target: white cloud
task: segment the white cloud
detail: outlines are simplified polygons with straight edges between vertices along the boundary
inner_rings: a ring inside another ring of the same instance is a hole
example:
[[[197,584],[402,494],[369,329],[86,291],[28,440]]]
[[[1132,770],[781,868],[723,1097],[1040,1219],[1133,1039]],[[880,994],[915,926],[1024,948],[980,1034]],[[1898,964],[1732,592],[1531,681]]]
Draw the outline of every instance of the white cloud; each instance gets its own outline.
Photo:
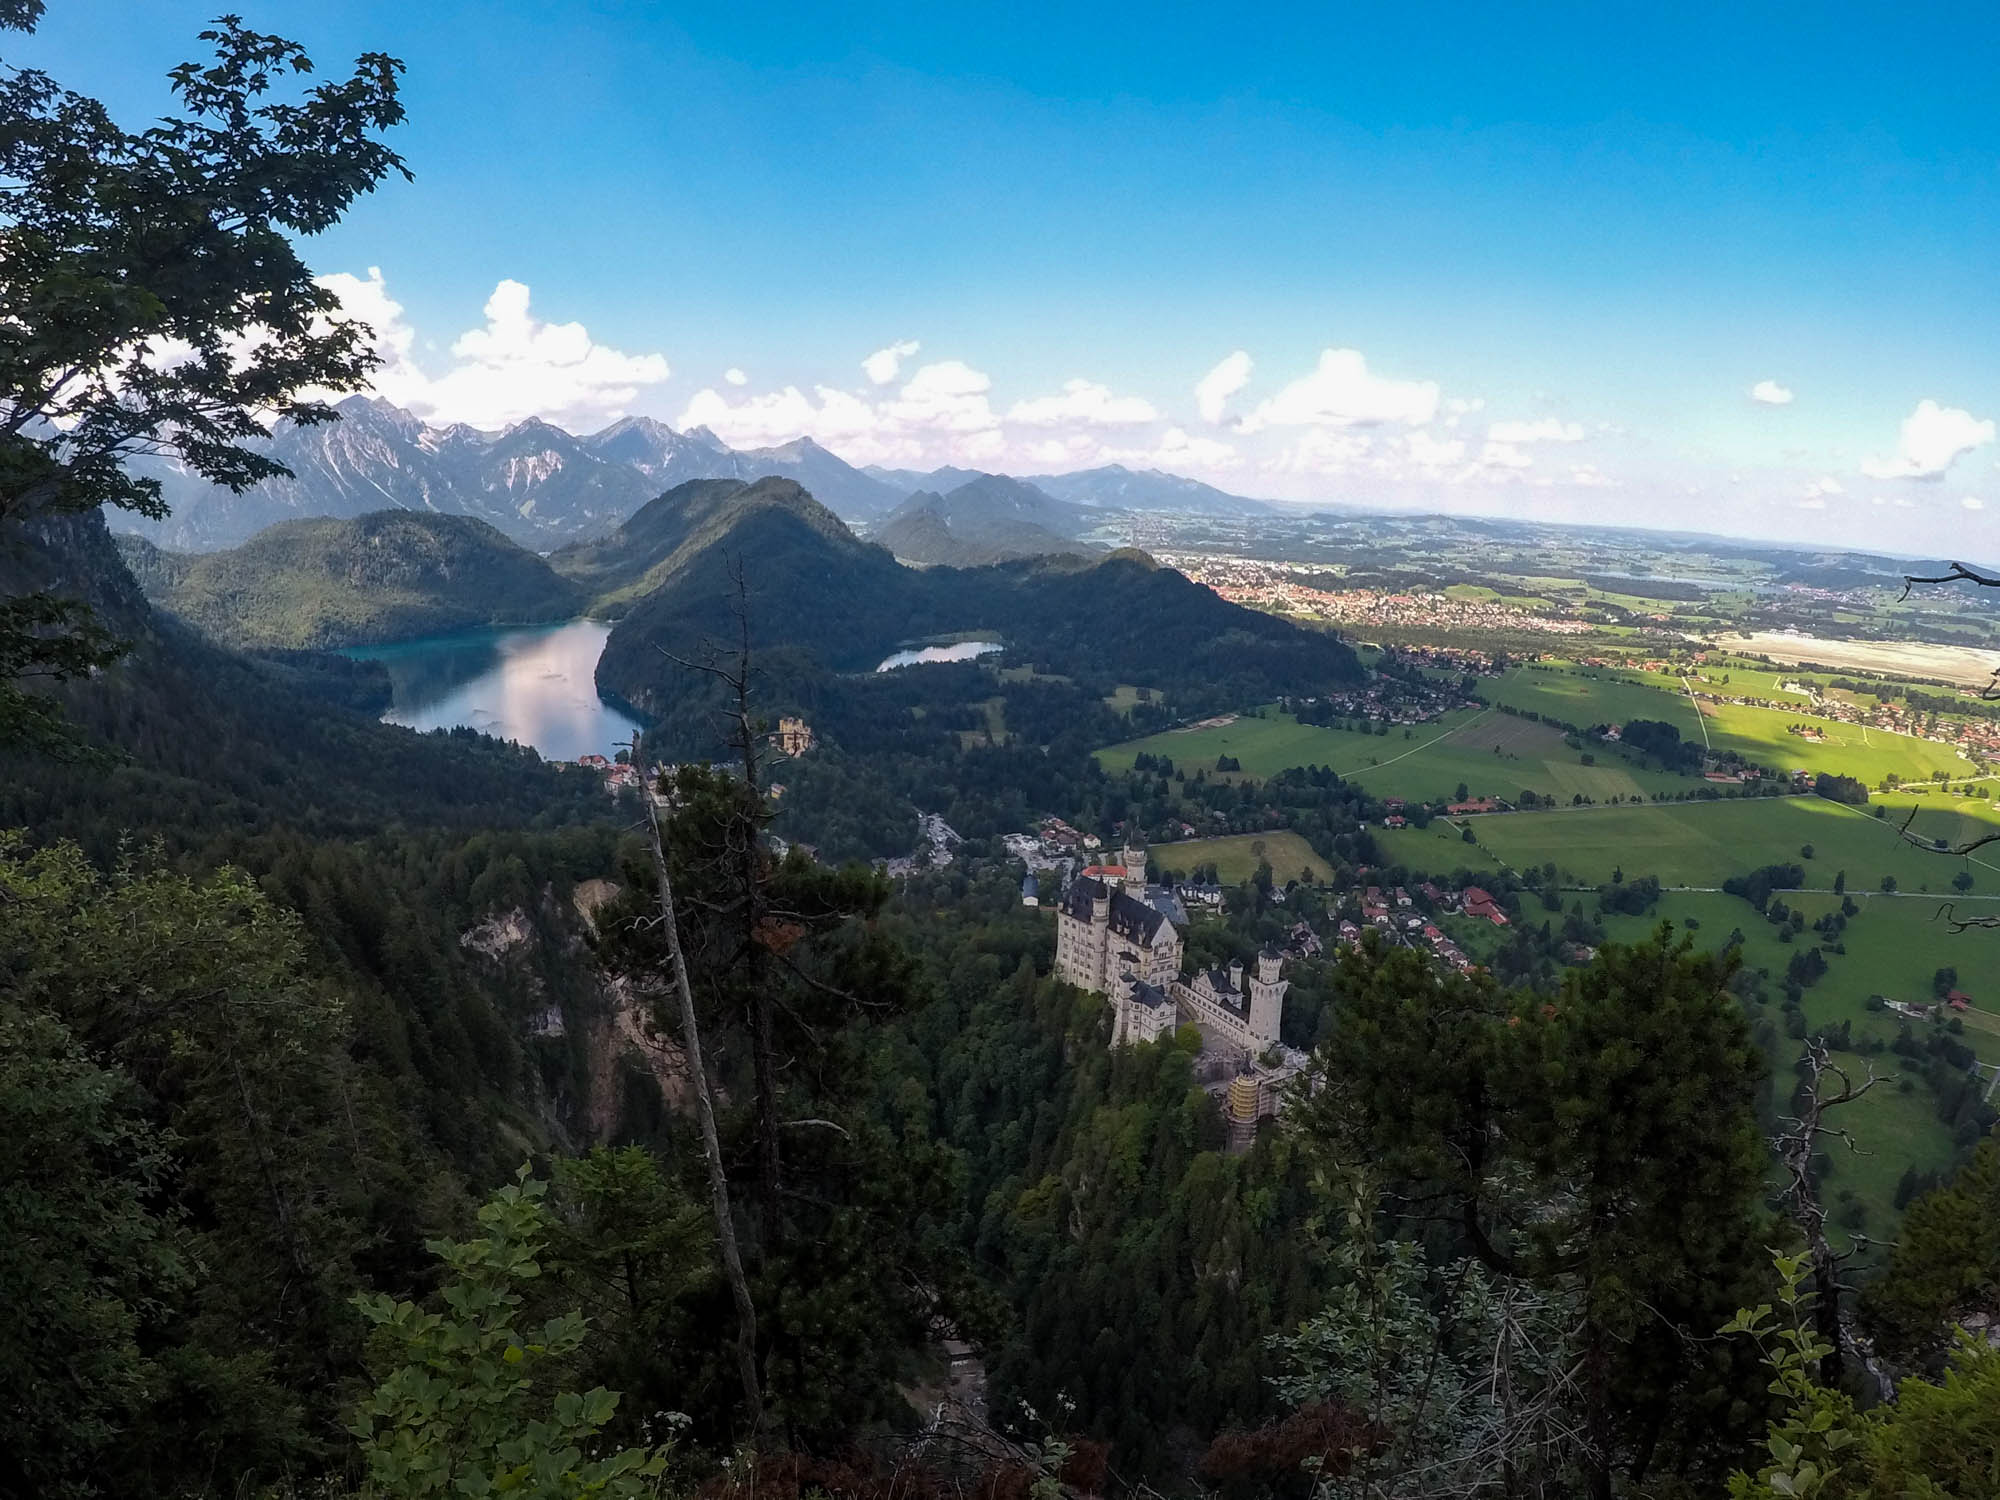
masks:
[[[1573,467],[1570,473],[1570,482],[1578,487],[1591,488],[1615,488],[1619,482],[1604,474],[1593,465],[1586,464]],[[1690,493],[1697,492],[1695,486],[1689,486]]]
[[[734,402],[712,387],[695,392],[684,408],[676,424],[681,427],[706,426],[725,442],[736,447],[766,447],[806,435],[821,440],[837,436],[853,436],[874,426],[864,404],[843,392],[821,387],[816,392],[817,400],[792,385],[780,390],[749,397]]]
[[[1961,499],[1960,504],[1962,508],[1968,511],[1979,511],[1984,509],[1984,503],[1980,498],[1972,496],[1966,496]]]
[[[731,446],[764,448],[805,436],[835,449],[850,462],[904,464],[943,461],[968,463],[993,460],[1005,450],[1005,440],[989,401],[990,378],[959,361],[947,361],[921,367],[899,391],[880,400],[829,386],[815,386],[810,393],[796,387],[737,398],[708,387],[692,396],[676,421],[680,427],[706,425]]]
[[[1065,382],[1062,393],[1018,402],[1007,412],[1008,420],[1034,426],[1061,426],[1073,424],[1107,427],[1141,425],[1158,420],[1159,414],[1147,400],[1132,396],[1115,396],[1106,386],[1081,379]]]
[[[724,372],[723,379],[727,384],[738,387],[746,385],[748,381],[747,375],[741,368],[732,367]]]
[[[502,427],[536,415],[582,431],[620,417],[642,388],[664,382],[671,373],[666,359],[658,354],[629,355],[594,341],[581,323],[550,324],[537,320],[530,311],[530,289],[519,281],[501,280],[485,304],[486,323],[461,335],[450,347],[455,363],[442,375],[432,379],[412,359],[416,336],[401,307],[388,293],[380,268],[370,267],[366,279],[339,272],[319,279],[340,298],[344,314],[369,323],[382,362],[370,380],[376,394],[437,423],[462,422],[485,428]]]
[[[1808,485],[1806,493],[1809,498],[1823,498],[1829,496],[1839,496],[1845,493],[1842,485],[1832,477],[1822,477],[1813,481]]]
[[[1440,392],[1436,382],[1391,379],[1369,372],[1363,355],[1354,349],[1325,349],[1313,371],[1281,389],[1276,396],[1260,404],[1241,425],[1245,432],[1254,432],[1271,425],[1284,426],[1359,427],[1395,423],[1418,427],[1429,422],[1439,410]]]
[[[1051,437],[1030,442],[1025,451],[1033,462],[1046,468],[1057,470],[1085,466],[1095,462],[1096,444],[1091,437],[1080,434],[1074,434],[1065,438]]]
[[[1466,451],[1466,443],[1460,439],[1439,439],[1422,429],[1416,429],[1405,435],[1400,441],[1401,449],[1411,462],[1422,469],[1434,470],[1452,467],[1462,462]]]
[[[1246,351],[1238,350],[1230,354],[1209,371],[1195,386],[1194,391],[1198,411],[1204,421],[1215,424],[1223,420],[1229,400],[1243,389],[1249,379],[1254,364]]]
[[[1477,463],[1484,469],[1499,471],[1520,471],[1530,468],[1533,463],[1532,457],[1515,444],[1506,441],[1490,439],[1482,445]]]
[[[903,360],[917,353],[920,347],[916,340],[897,342],[876,351],[862,361],[862,368],[872,384],[883,385],[890,383],[897,377]]]
[[[948,360],[920,367],[894,400],[882,408],[896,424],[909,428],[956,434],[968,434],[997,429],[997,419],[989,403],[990,377],[960,361]]]
[[[1487,432],[1488,439],[1497,443],[1514,444],[1545,442],[1574,443],[1582,441],[1585,435],[1582,425],[1575,423],[1566,423],[1554,418],[1545,418],[1537,420],[1504,421],[1491,424]]]
[[[1894,458],[1864,460],[1861,471],[1874,478],[1940,479],[1960,456],[1995,440],[1996,426],[1992,419],[1976,419],[1965,409],[1941,407],[1935,400],[1924,399],[1901,424],[1899,448]]]
[[[1169,426],[1154,446],[1140,449],[1102,448],[1095,454],[1094,463],[1116,463],[1144,468],[1155,468],[1178,471],[1191,468],[1214,471],[1237,467],[1242,461],[1235,447],[1227,442],[1188,432],[1177,426]]]
[[[1779,406],[1792,404],[1795,399],[1795,391],[1774,380],[1767,379],[1759,381],[1749,389],[1748,395],[1751,400],[1761,404]]]
[[[1265,467],[1274,471],[1334,475],[1350,472],[1372,452],[1373,442],[1367,434],[1324,427],[1311,427],[1302,433],[1294,444],[1266,463]]]

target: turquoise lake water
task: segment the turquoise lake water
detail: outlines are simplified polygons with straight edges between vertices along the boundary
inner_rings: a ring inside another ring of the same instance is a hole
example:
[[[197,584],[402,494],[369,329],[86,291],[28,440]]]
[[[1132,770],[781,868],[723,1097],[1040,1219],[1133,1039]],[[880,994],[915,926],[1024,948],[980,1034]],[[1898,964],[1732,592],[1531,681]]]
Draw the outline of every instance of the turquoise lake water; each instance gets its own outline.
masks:
[[[611,626],[581,618],[559,625],[470,632],[347,651],[350,656],[381,661],[390,674],[394,699],[383,720],[421,730],[465,726],[497,738],[532,745],[546,759],[573,760],[589,752],[610,755],[640,728],[630,717],[598,697],[592,677]]]

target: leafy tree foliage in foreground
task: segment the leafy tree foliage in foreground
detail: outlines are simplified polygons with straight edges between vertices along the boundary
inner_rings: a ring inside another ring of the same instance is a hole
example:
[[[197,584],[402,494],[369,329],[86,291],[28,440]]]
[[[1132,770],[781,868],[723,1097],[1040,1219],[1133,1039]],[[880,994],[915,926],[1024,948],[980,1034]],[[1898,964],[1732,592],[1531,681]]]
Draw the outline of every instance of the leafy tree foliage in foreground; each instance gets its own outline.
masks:
[[[289,238],[330,228],[353,201],[403,164],[378,138],[402,119],[396,60],[374,52],[359,59],[354,74],[284,96],[280,81],[310,73],[311,61],[296,43],[251,31],[229,16],[201,36],[215,48],[212,62],[183,64],[169,74],[179,114],[136,133],[116,124],[102,105],[29,68],[0,80],[0,401],[0,543],[18,542],[22,525],[114,507],[160,516],[160,482],[130,461],[164,456],[211,481],[241,488],[284,471],[247,444],[263,437],[262,420],[328,421],[333,410],[303,392],[355,387],[375,362],[364,326],[339,318],[336,295],[317,284]],[[0,612],[0,743],[47,742],[57,733],[46,701],[24,692],[20,678],[74,673],[79,654],[94,668],[115,658],[115,649],[85,629],[72,600],[50,594]],[[41,7],[17,4],[0,15],[0,27],[30,31]]]
[[[1769,1426],[1764,1446],[1767,1460],[1755,1471],[1732,1474],[1727,1493],[1736,1500],[1859,1500],[1863,1497],[1913,1497],[1917,1500],[1972,1500],[1993,1495],[2000,1484],[2000,1351],[1961,1333],[1942,1379],[1904,1381],[1894,1401],[1860,1413],[1849,1393],[1820,1384],[1814,1375],[1830,1348],[1816,1333],[1806,1258],[1781,1255],[1775,1259],[1780,1276],[1776,1311],[1770,1302],[1739,1311],[1723,1332],[1748,1335],[1763,1352],[1785,1410]]]
[[[658,1493],[666,1453],[645,1448],[622,1448],[600,1457],[597,1439],[619,1404],[619,1395],[600,1386],[585,1392],[548,1389],[548,1378],[585,1344],[585,1319],[573,1309],[532,1328],[523,1324],[524,1288],[539,1278],[553,1220],[544,1204],[548,1186],[523,1170],[518,1181],[499,1190],[479,1211],[480,1236],[464,1241],[433,1241],[430,1247],[447,1272],[440,1313],[383,1295],[358,1297],[355,1305],[397,1360],[356,1414],[351,1428],[360,1440],[370,1495],[395,1500],[502,1494],[525,1500],[631,1500]]]

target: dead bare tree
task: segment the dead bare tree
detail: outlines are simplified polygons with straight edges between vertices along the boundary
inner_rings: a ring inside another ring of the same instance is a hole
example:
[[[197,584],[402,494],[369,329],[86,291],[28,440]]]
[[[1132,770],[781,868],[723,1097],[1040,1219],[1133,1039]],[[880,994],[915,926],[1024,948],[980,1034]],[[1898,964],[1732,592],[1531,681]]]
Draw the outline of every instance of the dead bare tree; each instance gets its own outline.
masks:
[[[1956,845],[1933,838],[1927,839],[1913,831],[1913,825],[1918,808],[1913,804],[1908,815],[1898,829],[1898,835],[1903,841],[1927,852],[1960,857],[1967,856],[1982,848],[2000,841],[2000,831],[1996,831]]]
[[[738,1315],[737,1359],[739,1375],[750,1408],[752,1431],[761,1435],[765,1423],[756,1352],[756,1314],[735,1233],[731,1196],[716,1125],[713,1095],[706,1071],[698,1022],[674,905],[673,888],[661,830],[656,788],[644,785],[642,791],[651,854],[659,888],[659,925],[664,939],[681,1018],[683,1053],[696,1104],[720,1253]],[[641,738],[635,737],[631,751],[634,763],[643,767]]]
[[[737,641],[731,653],[710,652],[706,660],[689,660],[659,647],[661,654],[683,668],[703,674],[721,684],[726,695],[727,742],[741,770],[740,810],[724,827],[725,845],[718,855],[730,868],[737,946],[727,967],[741,966],[748,1005],[756,1102],[760,1222],[765,1245],[775,1245],[779,1237],[782,1178],[776,1044],[776,998],[766,976],[767,959],[787,941],[791,925],[774,920],[768,903],[763,833],[770,820],[763,784],[764,750],[768,732],[752,711],[753,666],[748,583],[739,558],[728,563]]]
[[[1970,930],[2000,927],[2000,913],[1968,918],[1958,918],[1955,913],[1955,903],[1945,902],[1940,905],[1933,919],[1945,921],[1949,934],[1955,935]]]
[[[1885,1399],[1893,1393],[1887,1378],[1860,1344],[1843,1314],[1841,1297],[1856,1289],[1842,1280],[1842,1266],[1867,1245],[1867,1236],[1858,1234],[1848,1251],[1835,1251],[1826,1233],[1826,1213],[1811,1165],[1823,1136],[1843,1143],[1852,1154],[1864,1154],[1850,1131],[1828,1123],[1829,1113],[1863,1096],[1881,1082],[1893,1081],[1894,1075],[1878,1078],[1871,1063],[1864,1063],[1864,1077],[1857,1083],[1846,1068],[1832,1060],[1829,1046],[1816,1038],[1805,1043],[1796,1116],[1785,1117],[1773,1142],[1788,1181],[1780,1199],[1805,1236],[1814,1279],[1814,1315],[1818,1333],[1829,1348],[1821,1363],[1820,1382],[1837,1390],[1849,1361],[1874,1376]]]
[[[2000,588],[2000,578],[1968,567],[1962,563],[1953,561],[1948,564],[1949,571],[1940,575],[1904,575],[1905,587],[1898,599],[1899,603],[1907,600],[1916,585],[1948,585],[1966,581],[1980,587]],[[2000,697],[2000,669],[1996,669],[1980,694],[1981,699],[1990,701]]]

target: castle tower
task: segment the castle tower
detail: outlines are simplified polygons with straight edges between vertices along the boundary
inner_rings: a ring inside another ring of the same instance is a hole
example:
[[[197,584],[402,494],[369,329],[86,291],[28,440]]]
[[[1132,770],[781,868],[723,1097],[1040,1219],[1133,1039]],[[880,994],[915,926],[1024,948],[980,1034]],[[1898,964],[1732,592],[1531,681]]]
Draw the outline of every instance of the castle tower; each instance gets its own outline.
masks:
[[[1146,887],[1147,853],[1145,849],[1128,846],[1121,849],[1120,862],[1126,872],[1122,887],[1131,895],[1143,899]]]
[[[1256,977],[1248,985],[1249,1002],[1248,1029],[1260,1047],[1268,1047],[1278,1041],[1285,993],[1289,987],[1289,981],[1280,978],[1282,955],[1267,947],[1258,954]]]

